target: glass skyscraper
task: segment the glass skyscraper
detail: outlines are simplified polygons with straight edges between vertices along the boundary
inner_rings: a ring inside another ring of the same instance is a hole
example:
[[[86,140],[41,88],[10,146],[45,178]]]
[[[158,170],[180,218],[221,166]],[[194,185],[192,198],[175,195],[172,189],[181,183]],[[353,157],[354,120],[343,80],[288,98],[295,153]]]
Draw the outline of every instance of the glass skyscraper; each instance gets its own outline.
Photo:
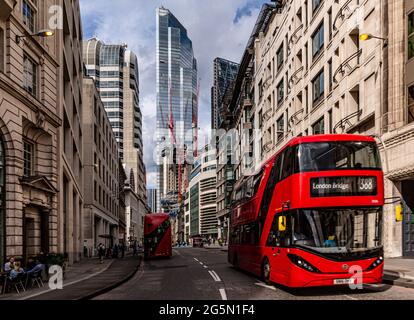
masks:
[[[157,111],[157,160],[159,167],[157,179],[159,196],[158,203],[168,195],[178,193],[180,176],[177,163],[182,162],[184,155],[190,155],[196,148],[195,142],[197,133],[198,123],[197,84],[197,62],[194,56],[192,42],[188,36],[187,31],[174,15],[167,9],[162,7],[157,9],[156,30],[156,71]],[[161,209],[159,205],[157,209]]]
[[[214,71],[213,80],[214,82],[211,93],[211,101],[212,107],[211,112],[212,120],[211,118],[212,129],[218,129],[221,122],[221,117],[219,111],[220,106],[227,88],[236,78],[239,66],[240,65],[236,63],[225,59],[219,58],[214,59]]]

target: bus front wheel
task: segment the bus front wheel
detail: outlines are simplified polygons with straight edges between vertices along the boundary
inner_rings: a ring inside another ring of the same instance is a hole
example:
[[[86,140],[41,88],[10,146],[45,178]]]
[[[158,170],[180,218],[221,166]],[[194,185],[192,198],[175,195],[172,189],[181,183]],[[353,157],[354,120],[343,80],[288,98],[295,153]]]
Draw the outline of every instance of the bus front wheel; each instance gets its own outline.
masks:
[[[270,284],[270,264],[268,259],[266,257],[263,261],[262,266],[262,277],[263,281],[267,284]]]

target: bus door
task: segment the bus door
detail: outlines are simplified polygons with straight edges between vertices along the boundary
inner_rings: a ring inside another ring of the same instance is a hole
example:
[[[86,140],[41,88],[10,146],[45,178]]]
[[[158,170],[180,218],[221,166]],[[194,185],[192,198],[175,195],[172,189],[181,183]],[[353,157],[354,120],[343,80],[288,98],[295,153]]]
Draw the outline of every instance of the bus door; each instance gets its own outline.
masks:
[[[285,214],[275,214],[273,221],[266,244],[267,248],[269,263],[270,261],[271,273],[270,280],[282,284],[287,283],[288,277],[288,269],[289,267],[287,253],[287,249],[290,244],[289,227],[290,223],[287,218]]]

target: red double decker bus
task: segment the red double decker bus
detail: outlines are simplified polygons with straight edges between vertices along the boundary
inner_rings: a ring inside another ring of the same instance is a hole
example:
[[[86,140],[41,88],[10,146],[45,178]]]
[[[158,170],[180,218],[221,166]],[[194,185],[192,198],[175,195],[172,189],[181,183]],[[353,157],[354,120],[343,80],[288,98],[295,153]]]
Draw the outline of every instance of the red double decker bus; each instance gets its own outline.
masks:
[[[160,214],[149,214],[145,216],[144,221],[144,257],[145,259],[157,257],[172,257],[172,235],[170,219],[168,214],[158,213]]]
[[[243,178],[236,183],[233,193],[228,256],[229,262],[235,266],[260,276],[268,283],[273,282],[289,287],[301,287],[372,283],[382,283],[383,269],[382,224],[382,208],[384,204],[384,181],[379,152],[374,139],[370,137],[351,135],[320,135],[294,138],[264,165],[256,174]]]

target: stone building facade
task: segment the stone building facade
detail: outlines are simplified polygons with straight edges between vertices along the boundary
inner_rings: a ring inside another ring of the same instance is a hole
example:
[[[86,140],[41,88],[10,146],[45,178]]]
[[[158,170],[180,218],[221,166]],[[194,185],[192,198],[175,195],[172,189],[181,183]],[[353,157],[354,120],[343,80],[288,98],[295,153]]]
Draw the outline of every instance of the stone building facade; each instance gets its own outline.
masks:
[[[92,78],[84,78],[83,83],[83,131],[85,136],[84,141],[84,210],[83,229],[84,245],[88,250],[89,255],[94,255],[97,247],[99,243],[103,243],[107,247],[112,247],[118,240],[118,230],[120,210],[118,196],[119,184],[118,180],[119,168],[118,170],[119,161],[117,143],[104,107]]]
[[[61,47],[58,37],[43,38],[29,36],[41,29],[47,29],[49,18],[47,9],[56,2],[47,0],[37,3],[37,8],[32,1],[20,0],[1,0],[0,5],[0,142],[1,146],[0,167],[0,188],[1,192],[0,211],[0,259],[2,264],[7,257],[14,256],[25,258],[42,253],[59,251],[59,217],[58,208],[59,172],[59,132],[62,121],[59,115],[60,84],[59,77],[59,60]]]
[[[230,109],[233,113],[232,126],[237,129],[239,138],[235,171],[237,179],[256,170],[292,138],[297,136],[336,133],[349,133],[375,136],[381,151],[383,165],[386,178],[383,235],[386,257],[413,255],[414,247],[413,209],[414,203],[412,193],[414,189],[413,176],[414,153],[410,151],[413,146],[413,99],[414,23],[414,1],[357,0],[343,1],[309,1],[288,0],[264,5],[243,56]],[[395,209],[401,200],[404,207],[404,221],[396,221]],[[369,34],[369,40],[360,39],[361,34]]]

